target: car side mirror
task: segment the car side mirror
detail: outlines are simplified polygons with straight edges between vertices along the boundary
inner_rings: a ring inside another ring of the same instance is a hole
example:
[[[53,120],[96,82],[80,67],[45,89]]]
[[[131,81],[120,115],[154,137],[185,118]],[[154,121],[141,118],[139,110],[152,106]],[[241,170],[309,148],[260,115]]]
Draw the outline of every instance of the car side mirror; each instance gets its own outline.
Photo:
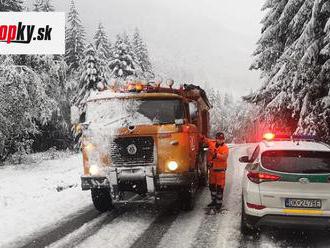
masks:
[[[239,158],[239,162],[244,163],[249,163],[250,161],[249,157],[247,156],[243,156]]]
[[[74,125],[79,124],[80,122],[80,112],[78,107],[73,105],[70,110],[71,110],[71,124]]]

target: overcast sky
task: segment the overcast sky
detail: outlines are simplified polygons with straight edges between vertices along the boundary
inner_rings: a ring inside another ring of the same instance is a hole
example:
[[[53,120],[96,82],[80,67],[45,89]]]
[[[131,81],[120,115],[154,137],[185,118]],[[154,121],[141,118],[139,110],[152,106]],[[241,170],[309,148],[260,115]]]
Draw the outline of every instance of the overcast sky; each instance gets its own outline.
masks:
[[[249,71],[249,66],[252,60],[251,54],[255,48],[255,44],[259,37],[261,27],[259,23],[263,15],[260,10],[264,0],[125,0],[76,0],[76,5],[90,40],[99,22],[103,23],[112,41],[114,40],[116,34],[125,31],[132,32],[135,27],[139,28],[149,47],[151,57],[156,71],[182,82],[192,82],[203,85],[207,84],[220,90],[233,93],[237,97],[248,93],[252,89],[257,89],[260,84],[258,73]],[[57,11],[68,11],[70,0],[52,0]]]

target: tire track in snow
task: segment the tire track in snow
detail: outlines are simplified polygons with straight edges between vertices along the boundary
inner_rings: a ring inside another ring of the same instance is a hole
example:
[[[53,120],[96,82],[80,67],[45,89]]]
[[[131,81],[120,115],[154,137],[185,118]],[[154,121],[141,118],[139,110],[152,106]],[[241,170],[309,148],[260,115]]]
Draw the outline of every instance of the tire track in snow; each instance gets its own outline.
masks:
[[[240,146],[231,148],[229,156],[228,167],[226,174],[226,185],[224,195],[224,203],[223,210],[221,213],[214,215],[209,215],[205,214],[197,232],[191,247],[195,248],[204,247],[238,247],[238,241],[230,244],[227,243],[229,238],[235,238],[239,237],[240,233],[237,229],[237,223],[240,219],[240,215],[239,211],[240,201],[240,186],[241,176],[239,172],[240,168],[237,168],[238,164],[238,156],[242,148]]]
[[[187,248],[191,247],[192,243],[201,223],[204,218],[204,214],[205,212],[204,208],[210,199],[207,188],[202,188],[197,194],[195,201],[195,207],[193,211],[187,212],[182,212],[175,220],[167,232],[163,237],[160,242],[158,248],[176,247],[179,248]]]
[[[103,228],[105,226],[110,223],[115,219],[121,216],[125,211],[126,210],[120,209],[115,209],[108,213],[104,213],[100,216],[86,223],[76,230],[68,234],[61,239],[60,239],[53,243],[48,246],[50,248],[59,248],[63,247],[68,248],[75,247],[79,244],[81,243],[89,237],[95,234],[99,230]]]
[[[219,222],[220,216],[218,215],[210,215],[204,214],[204,217],[195,236],[195,238],[191,246],[193,248],[197,248],[204,247],[202,248],[212,247],[216,247],[216,235],[218,231],[219,227]]]
[[[224,194],[224,208],[229,210],[223,213],[218,224],[219,228],[217,235],[217,240],[216,247],[239,247],[240,245],[241,232],[240,231],[241,202],[242,186],[242,177],[245,167],[238,160],[242,153],[246,151],[247,147],[245,146],[239,146],[232,149],[229,158],[229,166],[227,172],[227,179],[226,186]]]
[[[139,238],[135,241],[133,245],[130,246],[133,248],[148,248],[148,247],[152,248],[157,247],[157,246],[160,242],[163,236],[166,234],[174,220],[177,218],[179,212],[177,210],[174,212],[171,206],[170,209],[168,209],[160,214],[151,224]]]
[[[55,227],[51,226],[42,231],[35,234],[31,237],[18,242],[16,242],[5,247],[12,247],[33,248],[44,247],[62,238],[66,235],[72,232],[83,225],[83,224],[92,220],[100,216],[100,213],[94,209],[94,207],[90,206],[81,210],[77,213],[71,215],[65,218],[65,220],[57,223]]]
[[[101,227],[95,234],[90,236],[82,242],[75,247],[81,248],[98,247],[125,248],[130,247],[135,241],[139,239],[148,228],[152,224],[156,217],[154,209],[143,206],[135,207],[127,209],[121,216],[110,223]]]

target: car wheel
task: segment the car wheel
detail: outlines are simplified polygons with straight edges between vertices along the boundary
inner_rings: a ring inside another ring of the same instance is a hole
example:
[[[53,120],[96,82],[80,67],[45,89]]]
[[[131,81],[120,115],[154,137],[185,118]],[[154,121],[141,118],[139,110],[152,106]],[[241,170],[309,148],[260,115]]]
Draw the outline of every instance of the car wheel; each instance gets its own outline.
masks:
[[[96,209],[101,212],[105,212],[112,209],[113,207],[112,201],[109,189],[91,189],[91,194],[93,203]]]
[[[247,218],[244,207],[244,201],[242,198],[242,206],[241,223],[241,233],[244,235],[251,235],[255,234],[255,229],[254,227],[247,224]]]

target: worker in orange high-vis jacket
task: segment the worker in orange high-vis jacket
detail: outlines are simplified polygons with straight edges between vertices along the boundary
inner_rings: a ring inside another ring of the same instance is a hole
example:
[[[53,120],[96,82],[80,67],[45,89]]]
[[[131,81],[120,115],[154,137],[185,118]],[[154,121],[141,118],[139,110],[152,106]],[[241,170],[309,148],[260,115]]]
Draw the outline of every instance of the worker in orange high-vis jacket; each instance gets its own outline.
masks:
[[[227,160],[229,152],[228,146],[225,143],[225,137],[223,132],[217,132],[215,140],[206,138],[204,138],[204,143],[208,146],[209,150],[208,155],[209,179],[209,187],[211,192],[211,196],[212,202],[207,206],[220,210],[222,206],[223,195],[225,184],[225,175],[227,167]]]

